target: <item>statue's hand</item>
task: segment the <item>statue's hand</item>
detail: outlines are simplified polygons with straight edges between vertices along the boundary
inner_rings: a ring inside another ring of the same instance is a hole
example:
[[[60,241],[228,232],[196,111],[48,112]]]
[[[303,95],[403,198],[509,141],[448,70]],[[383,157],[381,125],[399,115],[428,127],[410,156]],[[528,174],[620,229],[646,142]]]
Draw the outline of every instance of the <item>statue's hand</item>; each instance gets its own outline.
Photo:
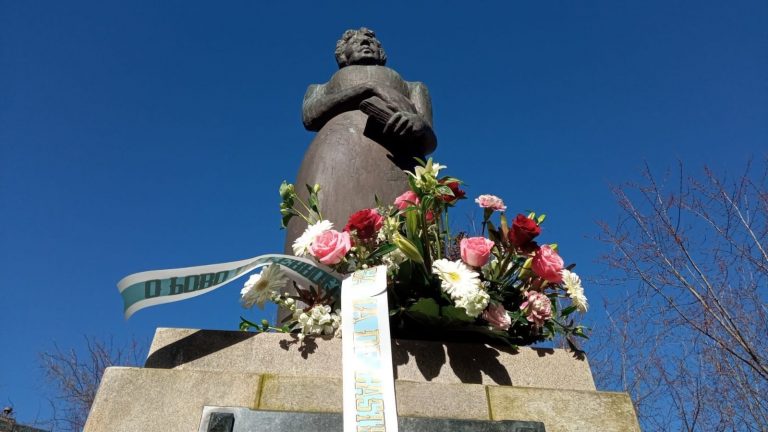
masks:
[[[377,83],[366,83],[361,86],[364,88],[363,96],[365,97],[376,96],[383,100],[392,111],[402,111],[415,112],[415,107],[409,99],[395,90]]]
[[[421,117],[418,114],[402,111],[394,113],[382,130],[386,134],[401,137],[412,137],[419,136],[425,133],[427,125]]]

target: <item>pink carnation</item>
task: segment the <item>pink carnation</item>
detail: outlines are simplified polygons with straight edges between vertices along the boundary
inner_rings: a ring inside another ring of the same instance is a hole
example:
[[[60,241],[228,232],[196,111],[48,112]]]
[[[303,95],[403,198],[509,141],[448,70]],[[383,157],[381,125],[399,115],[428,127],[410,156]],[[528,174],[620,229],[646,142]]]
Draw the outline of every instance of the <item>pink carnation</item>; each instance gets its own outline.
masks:
[[[483,237],[473,237],[471,238],[463,238],[460,243],[460,251],[462,260],[468,265],[475,267],[481,267],[489,261],[492,247],[494,246],[494,242]]]
[[[563,260],[554,249],[544,244],[535,254],[532,261],[532,269],[535,274],[549,282],[556,283],[562,282],[562,272],[564,264]]]
[[[539,327],[543,326],[544,322],[548,320],[552,317],[551,306],[551,302],[549,298],[540,292],[532,291],[527,291],[523,294],[526,299],[519,308],[524,311],[526,317],[529,322],[533,322],[535,326]]]
[[[506,211],[506,206],[502,199],[494,195],[485,195],[481,195],[474,200],[482,208],[491,209],[495,211]]]
[[[332,265],[337,264],[342,261],[347,252],[351,249],[351,244],[349,232],[340,232],[333,230],[328,230],[317,236],[310,247],[311,254],[320,262],[327,265]]]
[[[495,303],[488,306],[488,307],[482,314],[482,318],[486,321],[493,327],[498,330],[502,330],[504,331],[508,330],[511,324],[511,320],[506,310],[503,305],[499,303]]]

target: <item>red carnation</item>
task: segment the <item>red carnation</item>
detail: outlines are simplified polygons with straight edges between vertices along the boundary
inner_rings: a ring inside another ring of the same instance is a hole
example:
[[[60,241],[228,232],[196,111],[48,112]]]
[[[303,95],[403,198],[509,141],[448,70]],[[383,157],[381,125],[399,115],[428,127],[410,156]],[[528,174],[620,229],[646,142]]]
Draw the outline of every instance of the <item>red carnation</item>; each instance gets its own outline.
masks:
[[[520,214],[518,214],[513,222],[511,229],[509,231],[508,238],[511,243],[518,247],[522,247],[528,244],[537,236],[541,233],[541,229],[537,223],[532,219]]]
[[[357,237],[362,240],[366,240],[374,238],[383,225],[383,217],[378,213],[376,209],[366,209],[353,213],[350,217],[347,224],[343,230],[348,232],[353,230],[357,232]]]
[[[458,181],[449,182],[441,183],[446,186],[450,188],[453,193],[453,196],[449,195],[442,195],[441,198],[444,202],[449,203],[453,203],[460,199],[464,198],[467,193],[459,188],[460,184]]]

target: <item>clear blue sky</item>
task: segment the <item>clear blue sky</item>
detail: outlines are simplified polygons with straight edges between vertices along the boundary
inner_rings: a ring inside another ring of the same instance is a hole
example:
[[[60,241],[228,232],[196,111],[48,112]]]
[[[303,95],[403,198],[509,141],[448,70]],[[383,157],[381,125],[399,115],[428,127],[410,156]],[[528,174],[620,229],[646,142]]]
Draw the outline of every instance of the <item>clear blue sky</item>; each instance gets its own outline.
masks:
[[[470,197],[489,192],[502,196],[513,212],[531,209],[549,214],[542,241],[559,243],[566,261],[578,263],[577,271],[587,279],[602,274],[596,222],[617,217],[608,185],[638,178],[644,160],[660,172],[682,159],[690,172],[708,164],[722,171],[738,172],[750,156],[762,157],[768,148],[768,5],[765,1],[537,2],[374,2],[202,2],[0,1],[0,309],[0,406],[13,403],[22,421],[49,415],[36,354],[53,346],[82,348],[84,334],[126,342],[132,337],[149,341],[156,326],[235,329],[242,311],[238,303],[239,283],[188,301],[143,310],[125,322],[115,282],[132,272],[230,261],[282,250],[277,191],[280,181],[293,179],[312,134],[303,130],[300,119],[301,99],[308,84],[325,82],[336,69],[333,44],[346,28],[365,26],[375,29],[389,55],[389,65],[410,81],[425,81],[432,95],[439,146],[434,158],[449,167],[448,172],[465,180]],[[587,321],[599,325],[604,318],[598,302],[612,287],[586,287],[594,306]],[[460,226],[479,213],[467,201],[452,217]]]

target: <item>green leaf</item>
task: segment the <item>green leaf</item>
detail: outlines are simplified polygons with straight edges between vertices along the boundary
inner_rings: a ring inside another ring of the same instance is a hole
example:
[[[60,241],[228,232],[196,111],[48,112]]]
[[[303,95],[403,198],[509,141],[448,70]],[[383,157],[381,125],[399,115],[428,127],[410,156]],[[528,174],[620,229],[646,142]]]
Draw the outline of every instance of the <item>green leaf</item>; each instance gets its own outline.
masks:
[[[574,328],[573,334],[574,334],[583,338],[588,339],[590,338],[584,333],[584,328],[580,326],[575,329]]]
[[[488,235],[489,239],[493,241],[498,244],[501,243],[501,238],[502,240],[501,234],[495,227],[491,221],[487,222]]]
[[[470,322],[468,323],[475,322],[475,319],[467,315],[465,308],[460,308],[453,306],[445,306],[441,308],[441,312],[442,316],[452,321]]]
[[[411,191],[417,191],[417,186],[414,177],[410,175],[408,175],[408,181]]]
[[[414,210],[410,210],[406,212],[406,234],[410,239],[414,239],[419,237],[419,213],[414,207]]]
[[[566,317],[578,309],[577,308],[575,305],[571,305],[562,310],[561,315],[564,317]]]
[[[430,298],[422,298],[408,308],[408,311],[411,313],[421,315],[428,317],[432,317],[437,318],[440,314],[440,308],[434,299]]]
[[[390,243],[385,243],[370,254],[367,258],[371,260],[384,256],[397,249],[397,245]]]
[[[505,240],[508,236],[509,227],[508,226],[508,222],[505,214],[502,212],[500,216],[500,224],[502,236]]]
[[[441,195],[454,196],[454,194],[450,187],[442,185],[440,185],[436,187],[436,192]]]
[[[289,213],[284,215],[283,215],[281,219],[281,229],[287,228],[287,226],[289,222],[294,216],[293,214]]]
[[[318,196],[311,192],[308,198],[308,203],[311,209],[317,213],[319,213],[319,203]]]
[[[537,224],[540,225],[543,223],[546,218],[546,214],[540,214],[536,220]]]
[[[241,331],[247,331],[251,329],[252,328],[257,330],[258,331],[260,327],[260,326],[248,320],[241,316],[240,318],[241,320],[239,327]]]

